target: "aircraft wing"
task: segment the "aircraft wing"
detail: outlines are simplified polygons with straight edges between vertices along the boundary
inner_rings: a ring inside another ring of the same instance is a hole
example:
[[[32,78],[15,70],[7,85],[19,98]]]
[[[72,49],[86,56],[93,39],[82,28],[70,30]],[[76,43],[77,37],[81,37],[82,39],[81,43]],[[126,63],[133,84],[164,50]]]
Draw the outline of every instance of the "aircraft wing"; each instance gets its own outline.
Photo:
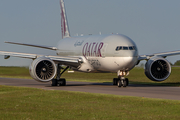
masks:
[[[6,43],[20,45],[28,46],[42,48],[52,50],[57,50],[57,48],[56,47],[46,46],[39,45],[31,44],[22,43],[10,42],[4,42]]]
[[[178,51],[172,51],[166,52],[156,53],[149,55],[140,55],[138,59],[139,61],[144,60],[149,60],[151,57],[158,56],[165,58],[168,56],[179,55],[180,55],[180,50],[176,50]]]
[[[39,57],[45,57],[50,59],[57,63],[61,63],[65,65],[76,67],[78,66],[83,62],[81,58],[79,57],[66,57],[58,56],[40,55],[36,54],[22,53],[14,52],[0,51],[0,55],[4,55],[4,58],[7,59],[11,56],[16,57],[24,58],[35,59]]]

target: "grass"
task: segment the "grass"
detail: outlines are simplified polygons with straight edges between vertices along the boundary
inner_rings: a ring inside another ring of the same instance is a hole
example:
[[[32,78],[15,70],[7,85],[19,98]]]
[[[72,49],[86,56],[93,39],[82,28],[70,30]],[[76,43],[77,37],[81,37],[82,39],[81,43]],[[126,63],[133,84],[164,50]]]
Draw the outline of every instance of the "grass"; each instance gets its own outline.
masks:
[[[172,67],[172,72],[169,78],[166,80],[162,82],[155,82],[150,80],[146,77],[144,73],[144,69],[139,67],[137,67],[130,71],[130,75],[128,77],[130,81],[130,84],[144,84],[159,85],[168,86],[166,85],[175,86],[180,86],[180,67]],[[76,81],[99,82],[112,82],[112,79],[118,76],[117,75],[116,73],[83,73],[79,72],[71,73],[66,72],[61,76],[64,78],[69,81]],[[0,67],[0,77],[20,78],[23,78],[32,79],[30,75],[29,74],[29,69],[26,67]]]
[[[163,119],[164,120],[170,120],[168,119],[175,120],[180,119],[180,101],[172,100],[152,99],[140,97],[129,97],[112,95],[96,94],[77,92],[72,92],[51,90],[47,90],[31,88],[17,87],[4,86],[0,86],[0,120],[16,120],[14,119],[22,120],[30,120],[34,119],[47,120],[59,120],[57,119],[67,120],[71,119],[76,120],[83,120],[96,119],[100,120],[107,119],[112,119],[116,120],[123,119],[131,119],[135,120],[144,119],[149,120],[154,119],[159,120]]]
[[[51,90],[47,90],[31,88],[17,87],[4,86],[0,86],[0,120],[10,120],[14,119],[23,120],[41,119],[46,120],[52,119],[53,120],[59,119],[66,120],[72,119],[74,120],[78,119],[82,120],[87,119],[112,119],[116,120],[123,119],[131,119],[135,120],[144,119],[156,119],[158,120],[163,119],[164,120],[175,119],[173,120],[180,119],[179,111],[180,113],[180,101],[173,100],[153,99],[146,98],[140,97],[133,97],[110,95],[100,94],[96,94],[77,92],[72,92]],[[172,67],[172,73],[170,77],[166,81],[158,83],[151,81],[146,77],[142,68],[134,68],[130,73],[128,77],[132,83],[137,84],[167,85],[180,86],[179,78],[180,68],[178,67]],[[81,72],[69,73],[65,72],[62,77],[66,78],[68,80],[80,81],[103,82],[112,82],[112,78],[116,77],[116,73],[79,73]],[[31,78],[29,74],[28,68],[24,67],[0,67],[0,76],[3,77]]]
[[[0,66],[0,77],[8,77],[12,78],[10,77],[17,78],[31,78],[31,76],[30,76],[28,67],[6,67]]]

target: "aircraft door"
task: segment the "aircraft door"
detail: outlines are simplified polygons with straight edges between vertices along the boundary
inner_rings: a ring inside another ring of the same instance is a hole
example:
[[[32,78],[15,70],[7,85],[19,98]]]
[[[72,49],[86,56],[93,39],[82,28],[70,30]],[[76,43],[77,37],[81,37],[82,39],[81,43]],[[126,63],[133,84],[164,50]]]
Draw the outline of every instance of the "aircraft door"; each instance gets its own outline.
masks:
[[[101,54],[103,58],[106,57],[106,51],[108,44],[106,43],[105,42],[101,50]]]

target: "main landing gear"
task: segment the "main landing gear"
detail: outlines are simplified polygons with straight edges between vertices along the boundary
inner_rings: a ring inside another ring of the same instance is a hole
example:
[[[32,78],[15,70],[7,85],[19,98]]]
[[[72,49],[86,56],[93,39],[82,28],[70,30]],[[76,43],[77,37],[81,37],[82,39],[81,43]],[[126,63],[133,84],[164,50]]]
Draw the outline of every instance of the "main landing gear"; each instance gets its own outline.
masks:
[[[66,79],[62,78],[60,78],[63,73],[70,67],[68,65],[65,69],[63,68],[62,68],[60,64],[58,64],[57,67],[57,74],[56,79],[54,79],[50,82],[52,83],[51,86],[59,86],[57,85],[62,86],[66,86]],[[64,69],[62,72],[60,71],[63,69]]]
[[[129,72],[118,71],[118,78],[114,78],[113,81],[113,85],[117,85],[119,87],[123,86],[124,87],[128,86],[129,85],[129,81],[127,77],[126,79],[124,76],[129,74]]]

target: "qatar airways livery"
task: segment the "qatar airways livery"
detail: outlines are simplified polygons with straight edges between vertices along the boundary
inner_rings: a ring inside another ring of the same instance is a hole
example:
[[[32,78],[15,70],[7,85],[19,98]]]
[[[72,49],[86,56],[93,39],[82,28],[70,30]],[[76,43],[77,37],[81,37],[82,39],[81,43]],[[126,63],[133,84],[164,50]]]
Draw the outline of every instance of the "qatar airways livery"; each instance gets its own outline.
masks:
[[[66,86],[66,80],[61,78],[61,75],[69,68],[70,68],[76,71],[87,72],[116,72],[118,77],[113,79],[113,85],[117,85],[119,87],[123,86],[124,87],[128,86],[129,81],[126,77],[129,73],[129,71],[135,67],[141,60],[146,60],[145,71],[146,76],[151,80],[156,81],[162,81],[166,80],[169,76],[171,72],[171,66],[169,62],[165,58],[168,56],[176,55],[180,54],[180,50],[178,51],[165,52],[161,53],[157,53],[149,55],[139,55],[137,47],[133,40],[126,36],[121,34],[99,35],[91,35],[87,36],[71,37],[70,34],[67,20],[65,10],[64,1],[60,0],[61,14],[61,23],[62,39],[58,43],[56,47],[45,46],[39,45],[20,43],[10,42],[5,42],[7,43],[35,47],[47,49],[56,51],[57,56],[47,56],[35,54],[20,53],[14,52],[0,51],[0,54],[5,56],[3,58],[7,59],[11,56],[25,58],[34,59],[29,68],[30,75],[37,81],[42,82],[47,82],[52,81],[52,86]]]

